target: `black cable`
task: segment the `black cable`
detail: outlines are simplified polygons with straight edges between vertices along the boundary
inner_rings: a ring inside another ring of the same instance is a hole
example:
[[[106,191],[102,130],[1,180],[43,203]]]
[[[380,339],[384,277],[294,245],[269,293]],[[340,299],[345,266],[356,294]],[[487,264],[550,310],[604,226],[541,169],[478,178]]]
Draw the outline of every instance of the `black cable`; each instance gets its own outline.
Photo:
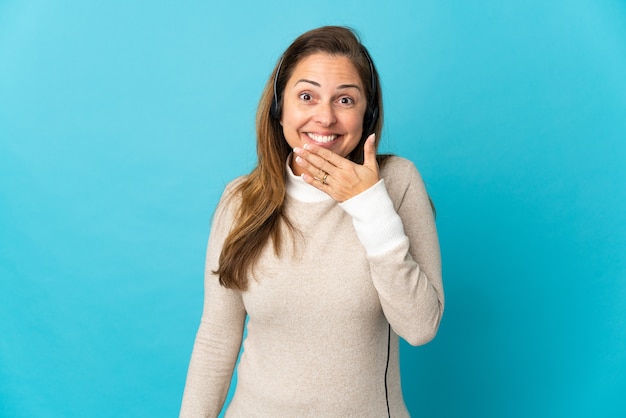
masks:
[[[388,392],[387,377],[389,364],[390,352],[390,326],[388,323],[388,331],[387,352],[387,356],[385,372],[385,376],[384,380],[385,388],[386,404],[387,408],[388,416],[390,418],[390,412],[389,403]]]

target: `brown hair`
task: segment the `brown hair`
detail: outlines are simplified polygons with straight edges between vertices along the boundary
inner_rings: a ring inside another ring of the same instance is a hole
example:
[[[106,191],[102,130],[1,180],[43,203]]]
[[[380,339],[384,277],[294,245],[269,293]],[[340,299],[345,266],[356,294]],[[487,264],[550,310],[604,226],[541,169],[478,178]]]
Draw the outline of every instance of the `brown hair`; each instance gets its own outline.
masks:
[[[234,226],[224,242],[219,260],[219,267],[214,273],[219,275],[219,281],[224,287],[245,290],[248,282],[247,277],[265,245],[271,240],[276,254],[280,252],[281,244],[280,223],[284,222],[290,230],[294,228],[284,214],[285,186],[285,165],[291,149],[284,137],[279,115],[272,115],[272,107],[276,96],[277,102],[273,105],[280,109],[284,87],[301,59],[319,52],[348,57],[355,67],[365,88],[368,101],[362,137],[359,143],[347,158],[359,164],[363,162],[365,140],[372,132],[376,133],[377,143],[381,133],[383,120],[382,92],[375,67],[367,51],[353,30],[345,27],[327,26],[312,30],[301,35],[288,47],[275,67],[263,91],[258,108],[256,121],[258,165],[235,190],[233,194],[241,199]],[[375,108],[374,120],[368,121],[367,115],[372,113]]]

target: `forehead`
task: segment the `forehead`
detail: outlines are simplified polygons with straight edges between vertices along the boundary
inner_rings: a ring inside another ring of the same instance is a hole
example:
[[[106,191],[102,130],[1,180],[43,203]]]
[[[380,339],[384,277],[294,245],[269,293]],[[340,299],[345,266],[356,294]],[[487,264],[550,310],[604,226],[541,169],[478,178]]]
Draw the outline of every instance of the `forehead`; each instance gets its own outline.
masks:
[[[362,81],[356,67],[348,57],[341,55],[333,55],[325,53],[316,53],[302,58],[296,65],[290,78],[288,84],[293,85],[293,83],[303,78],[319,82],[325,81],[329,83],[346,84],[348,83],[362,85]]]

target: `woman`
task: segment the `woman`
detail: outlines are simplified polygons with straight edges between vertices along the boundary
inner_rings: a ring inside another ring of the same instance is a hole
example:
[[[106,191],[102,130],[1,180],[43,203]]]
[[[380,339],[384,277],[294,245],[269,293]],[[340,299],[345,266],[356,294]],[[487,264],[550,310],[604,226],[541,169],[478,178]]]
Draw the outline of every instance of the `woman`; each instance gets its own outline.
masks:
[[[258,166],[249,174],[228,185],[215,213],[207,253],[204,309],[191,360],[180,415],[186,417],[217,416],[222,408],[241,345],[246,315],[248,320],[235,393],[225,415],[229,417],[355,417],[408,416],[400,388],[398,335],[413,345],[425,344],[435,336],[444,309],[439,247],[432,209],[423,183],[413,164],[399,157],[376,157],[376,140],[382,128],[382,95],[377,73],[368,52],[351,30],[341,27],[322,27],[301,35],[283,54],[264,90],[257,115]]]

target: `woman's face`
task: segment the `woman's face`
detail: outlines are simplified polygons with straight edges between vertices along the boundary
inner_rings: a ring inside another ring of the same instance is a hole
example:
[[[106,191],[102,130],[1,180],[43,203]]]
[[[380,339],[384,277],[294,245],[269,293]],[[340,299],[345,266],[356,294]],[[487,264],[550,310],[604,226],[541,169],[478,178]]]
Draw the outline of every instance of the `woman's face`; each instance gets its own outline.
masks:
[[[308,142],[326,148],[343,157],[347,156],[359,143],[362,134],[363,120],[367,104],[366,91],[353,63],[346,56],[335,56],[324,53],[316,53],[302,59],[296,66],[284,89],[281,123],[284,135],[291,148],[301,147]],[[303,170],[296,164],[292,162],[292,171],[298,176]]]

